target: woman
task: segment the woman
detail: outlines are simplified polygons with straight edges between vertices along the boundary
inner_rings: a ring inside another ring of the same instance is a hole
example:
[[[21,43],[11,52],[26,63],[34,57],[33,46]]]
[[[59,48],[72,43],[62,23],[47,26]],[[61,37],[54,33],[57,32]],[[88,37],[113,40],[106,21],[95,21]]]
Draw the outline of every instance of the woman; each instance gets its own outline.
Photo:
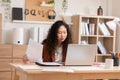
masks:
[[[72,42],[71,34],[70,29],[68,23],[67,25],[64,21],[58,20],[60,21],[57,21],[53,24],[49,30],[48,34],[45,40],[44,39],[42,43],[43,45],[43,62],[56,62],[60,63],[65,61],[66,55],[68,44]],[[28,61],[27,57],[25,56],[23,59],[24,62]]]

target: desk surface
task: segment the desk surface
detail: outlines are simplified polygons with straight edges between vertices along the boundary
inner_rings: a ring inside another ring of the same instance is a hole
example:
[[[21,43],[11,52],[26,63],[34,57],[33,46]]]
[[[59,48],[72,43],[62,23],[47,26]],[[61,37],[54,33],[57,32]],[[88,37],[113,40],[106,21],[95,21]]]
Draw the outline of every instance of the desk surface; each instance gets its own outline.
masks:
[[[38,80],[46,80],[46,78],[50,80],[55,80],[55,78],[58,80],[76,80],[80,79],[78,80],[87,79],[104,79],[108,78],[113,79],[120,79],[120,67],[114,67],[110,69],[105,69],[104,66],[53,66],[55,67],[51,66],[53,67],[49,66],[50,67],[44,66],[40,66],[33,64],[9,64],[16,70],[16,74],[20,76],[19,77],[20,79],[18,80],[32,80],[34,77],[34,80],[37,80],[37,78],[41,78]],[[57,76],[58,78],[56,78]],[[25,75],[22,75],[23,74]]]

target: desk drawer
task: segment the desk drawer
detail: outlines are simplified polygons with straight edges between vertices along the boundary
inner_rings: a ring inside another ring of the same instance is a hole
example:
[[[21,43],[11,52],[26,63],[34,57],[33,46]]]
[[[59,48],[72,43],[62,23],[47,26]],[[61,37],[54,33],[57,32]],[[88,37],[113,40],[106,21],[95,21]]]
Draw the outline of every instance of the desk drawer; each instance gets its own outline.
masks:
[[[0,57],[12,57],[12,45],[11,45],[7,44],[9,45],[5,44],[0,44]]]
[[[24,56],[26,52],[27,45],[13,45],[13,58],[23,58],[23,54]]]
[[[0,72],[0,80],[11,80],[12,77],[10,76],[12,76],[11,73],[12,72]]]
[[[23,59],[22,58],[20,59],[13,59],[13,63],[23,63]]]
[[[10,59],[0,59],[0,71],[11,71],[11,67],[10,67],[9,63],[12,63],[12,60]],[[0,80],[1,80],[1,79],[0,78]]]

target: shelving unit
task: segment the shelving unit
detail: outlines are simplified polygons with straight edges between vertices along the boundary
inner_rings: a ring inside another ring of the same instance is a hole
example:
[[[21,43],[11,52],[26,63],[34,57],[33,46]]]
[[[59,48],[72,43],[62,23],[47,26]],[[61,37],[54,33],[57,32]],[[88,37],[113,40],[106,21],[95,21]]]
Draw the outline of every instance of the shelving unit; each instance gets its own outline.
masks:
[[[2,14],[0,12],[0,44],[2,40]]]
[[[117,38],[116,36],[116,52],[120,51],[120,44],[119,46],[120,42],[120,23],[117,24],[116,34]]]
[[[106,22],[113,20],[116,17],[108,16],[98,16],[82,15],[73,15],[72,18],[72,22],[73,24],[71,28],[72,32],[72,35],[73,43],[80,44],[94,44],[98,45],[98,43],[99,41],[103,43],[104,46],[107,51],[108,52],[104,54],[100,52],[96,52],[96,62],[104,62],[105,60],[105,58],[109,58],[111,57],[110,52],[115,52],[115,43],[116,31],[114,31],[110,29],[109,28],[106,24]],[[104,35],[101,30],[99,24],[100,23],[104,23],[110,33],[110,35]],[[94,28],[93,32],[94,30],[93,34],[87,33],[85,26],[86,28],[86,23],[87,25],[87,26],[90,30],[91,27],[92,29],[91,25],[90,28],[88,27],[88,23],[89,24],[94,24],[94,26],[93,30]]]

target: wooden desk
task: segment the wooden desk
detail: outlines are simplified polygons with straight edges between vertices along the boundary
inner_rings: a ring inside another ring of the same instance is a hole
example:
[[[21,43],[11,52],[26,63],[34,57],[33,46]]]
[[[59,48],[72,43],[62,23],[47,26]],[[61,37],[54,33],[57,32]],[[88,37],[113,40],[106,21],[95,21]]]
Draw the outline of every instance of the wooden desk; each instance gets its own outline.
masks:
[[[15,76],[14,80],[77,80],[92,79],[107,79],[105,78],[110,79],[120,79],[120,69],[119,67],[115,67],[112,69],[106,69],[103,67],[94,67],[96,66],[89,67],[85,66],[79,67],[80,66],[72,67],[66,66],[50,67],[42,67],[35,65],[31,65],[15,64],[11,64],[12,66],[15,70],[15,74],[14,78]],[[30,68],[27,68],[28,67]],[[53,71],[50,71],[51,70]],[[58,71],[59,70],[61,71]]]

